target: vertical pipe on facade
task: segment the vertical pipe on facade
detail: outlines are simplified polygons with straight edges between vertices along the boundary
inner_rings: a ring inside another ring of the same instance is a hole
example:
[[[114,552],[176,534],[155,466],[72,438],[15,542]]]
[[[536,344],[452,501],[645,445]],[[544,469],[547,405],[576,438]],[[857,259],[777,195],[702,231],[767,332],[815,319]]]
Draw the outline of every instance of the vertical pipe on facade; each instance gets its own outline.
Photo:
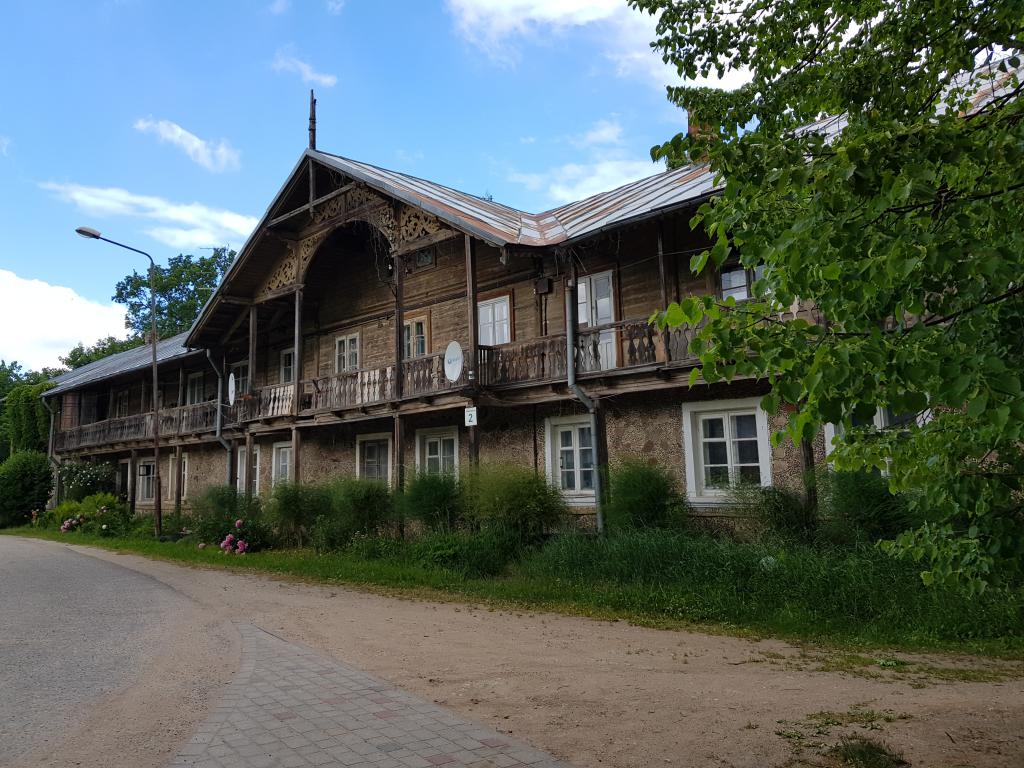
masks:
[[[567,386],[574,395],[584,406],[591,415],[595,414],[598,405],[595,399],[590,397],[581,389],[576,380],[576,331],[578,324],[578,291],[575,264],[572,264],[570,272],[567,276],[566,305],[567,372]],[[599,533],[603,532],[604,528],[602,497],[602,467],[596,465],[594,473],[594,479],[596,526]],[[595,446],[595,466],[597,452]]]

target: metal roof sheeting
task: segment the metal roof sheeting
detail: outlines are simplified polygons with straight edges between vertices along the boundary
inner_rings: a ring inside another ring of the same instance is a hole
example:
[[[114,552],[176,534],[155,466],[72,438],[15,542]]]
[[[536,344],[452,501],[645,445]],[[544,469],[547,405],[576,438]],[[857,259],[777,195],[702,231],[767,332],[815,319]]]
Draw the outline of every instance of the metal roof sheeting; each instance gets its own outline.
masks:
[[[52,380],[56,386],[45,393],[46,398],[105,379],[145,369],[152,365],[152,351],[149,343],[139,347],[109,356],[63,374]],[[193,355],[201,354],[201,350],[190,350],[183,345],[189,332],[185,332],[157,342],[157,358],[158,364]]]

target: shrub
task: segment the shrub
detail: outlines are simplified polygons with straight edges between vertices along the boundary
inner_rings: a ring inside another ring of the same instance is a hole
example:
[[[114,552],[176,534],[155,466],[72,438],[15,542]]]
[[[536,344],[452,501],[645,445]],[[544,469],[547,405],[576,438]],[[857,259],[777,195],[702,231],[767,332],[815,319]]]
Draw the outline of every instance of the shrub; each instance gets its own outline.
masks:
[[[464,478],[462,491],[463,505],[468,520],[478,529],[517,539],[522,542],[536,542],[564,519],[567,513],[566,504],[560,492],[547,482],[546,478],[526,468],[498,466],[480,468]]]
[[[120,502],[112,493],[99,493],[83,498],[79,505],[80,515],[85,516],[85,524],[80,528],[85,532],[95,533],[111,536],[121,536],[127,534],[130,527],[131,520],[128,506]]]
[[[832,531],[859,539],[875,540],[893,538],[902,532],[918,526],[922,521],[912,514],[908,498],[903,494],[894,494],[889,490],[888,481],[877,473],[869,471],[852,472],[826,471],[819,472],[818,483],[820,508]]]
[[[20,451],[11,455],[0,467],[0,527],[22,525],[30,521],[32,512],[44,510],[53,487],[53,476],[50,462],[46,454],[34,451]]]
[[[392,518],[392,499],[386,484],[370,480],[346,478],[337,481],[326,489],[329,509],[315,518],[310,531],[311,542],[318,552],[336,551],[345,548],[356,534],[372,534]]]
[[[732,487],[729,493],[729,499],[741,512],[758,520],[769,530],[783,537],[805,542],[812,538],[818,529],[819,520],[816,508],[808,503],[802,494],[786,488],[778,487],[766,487],[745,484]]]
[[[411,555],[414,561],[428,568],[439,568],[456,573],[468,578],[478,578],[500,575],[512,561],[516,559],[520,551],[519,542],[498,532],[472,533],[464,531],[428,534],[411,544]]]
[[[62,463],[59,472],[64,488],[64,497],[70,500],[80,501],[86,497],[99,493],[114,491],[116,470],[113,464],[102,462],[96,463],[72,461]]]
[[[676,528],[684,525],[688,517],[687,504],[677,488],[675,480],[671,473],[662,465],[649,463],[639,458],[630,458],[612,467],[609,476],[610,498],[604,509],[605,518],[610,528]]]
[[[220,544],[228,534],[237,535],[236,522],[241,519],[245,528],[245,539],[253,551],[273,545],[272,531],[261,513],[259,497],[247,498],[245,494],[240,494],[231,486],[214,486],[206,489],[202,495],[194,501],[188,523],[196,540],[205,544]]]
[[[288,545],[302,547],[309,542],[309,535],[314,523],[319,517],[330,514],[332,507],[332,495],[329,487],[322,485],[305,485],[283,482],[275,486],[271,493],[268,505],[269,518],[282,542]]]
[[[396,505],[403,518],[420,520],[429,531],[453,532],[462,522],[462,506],[459,490],[459,480],[453,475],[448,474],[434,475],[420,473],[414,476],[406,485],[405,489],[396,500]]]

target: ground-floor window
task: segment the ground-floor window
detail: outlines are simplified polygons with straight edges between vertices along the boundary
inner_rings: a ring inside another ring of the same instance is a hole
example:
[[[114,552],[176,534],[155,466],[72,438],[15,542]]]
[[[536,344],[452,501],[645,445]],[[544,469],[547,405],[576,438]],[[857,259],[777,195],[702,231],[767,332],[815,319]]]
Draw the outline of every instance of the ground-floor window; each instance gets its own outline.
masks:
[[[138,500],[144,502],[153,502],[155,499],[155,463],[151,460],[138,462]]]
[[[739,484],[752,484],[767,486],[771,484],[771,457],[767,415],[759,406],[759,397],[742,400],[714,401],[683,405],[684,445],[688,494],[693,501],[721,499],[731,486]]]
[[[236,482],[236,489],[238,493],[244,494],[246,490],[246,479],[248,475],[249,467],[249,463],[247,460],[247,449],[244,447],[240,447],[237,453]],[[253,450],[253,461],[255,465],[253,488],[253,492],[258,495],[260,490],[260,449],[258,445],[254,445]]]
[[[292,480],[292,445],[290,442],[274,443],[273,450],[272,486],[275,486],[282,482],[286,482]]]
[[[181,458],[182,462],[181,473],[181,498],[185,499],[188,498],[188,488],[189,464],[188,453],[182,453]],[[172,489],[175,488],[178,481],[177,462],[177,456],[171,455],[169,463],[172,481],[167,484],[167,492],[168,498],[171,498]]]
[[[432,475],[453,474],[458,472],[458,437],[457,428],[439,430],[429,430],[417,432],[416,452],[417,456],[417,470],[422,473]]]
[[[547,433],[547,462],[549,478],[563,493],[570,503],[587,504],[595,503],[596,473],[596,454],[593,418],[589,415],[548,419]]]
[[[380,434],[357,436],[357,476],[361,478],[390,483],[390,463],[391,443],[389,434],[384,433]]]

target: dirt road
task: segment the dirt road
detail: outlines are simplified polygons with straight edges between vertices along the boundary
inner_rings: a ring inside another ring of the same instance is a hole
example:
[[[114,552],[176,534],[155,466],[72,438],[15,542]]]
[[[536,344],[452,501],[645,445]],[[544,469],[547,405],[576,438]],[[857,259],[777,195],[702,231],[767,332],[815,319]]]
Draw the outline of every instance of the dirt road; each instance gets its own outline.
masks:
[[[580,766],[770,766],[818,764],[820,753],[843,734],[861,733],[900,750],[914,766],[1018,767],[1024,764],[1024,664],[872,652],[863,656],[802,648],[784,643],[635,627],[627,624],[548,614],[499,611],[457,603],[436,603],[219,571],[192,569],[132,556],[75,547],[90,556],[145,574],[189,599],[195,610],[188,627],[204,626],[205,639],[180,631],[165,639],[162,657],[190,657],[192,672],[211,675],[209,686],[172,688],[168,697],[188,694],[190,708],[202,713],[226,681],[222,672],[233,664],[229,620],[243,618],[280,636],[309,646]],[[39,542],[33,544],[57,556],[63,545]]]

